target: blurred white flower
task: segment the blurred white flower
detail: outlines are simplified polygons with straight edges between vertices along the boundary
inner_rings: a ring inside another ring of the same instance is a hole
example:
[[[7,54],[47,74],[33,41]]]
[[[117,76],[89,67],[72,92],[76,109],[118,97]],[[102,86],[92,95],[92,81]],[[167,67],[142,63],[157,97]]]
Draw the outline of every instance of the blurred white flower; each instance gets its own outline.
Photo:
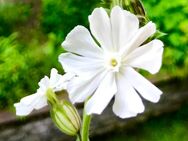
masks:
[[[137,17],[129,12],[120,8],[117,6],[112,9],[109,19],[107,12],[102,8],[96,8],[89,17],[90,28],[92,35],[90,33],[84,26],[76,26],[68,35],[62,44],[63,48],[71,53],[64,53],[59,56],[59,60],[66,72],[75,73],[77,76],[70,83],[67,88],[70,98],[73,103],[78,102],[82,102],[90,97],[86,105],[86,111],[88,115],[93,113],[100,114],[105,108],[115,95],[115,100],[113,106],[113,110],[116,115],[123,118],[133,117],[144,111],[144,106],[140,96],[152,102],[158,102],[162,93],[159,89],[152,84],[136,71],[132,68],[138,68],[146,70],[151,73],[154,74],[158,72],[162,64],[163,44],[160,40],[153,40],[146,44],[143,43],[156,32],[156,27],[154,23],[150,22],[139,29],[139,21]]]
[[[46,106],[47,104],[47,100],[46,93],[48,89],[52,89],[54,93],[55,92],[60,91],[67,88],[67,83],[73,76],[72,74],[68,73],[62,76],[63,75],[58,74],[57,70],[54,67],[51,71],[50,78],[49,78],[46,76],[40,80],[39,85],[39,87],[36,93],[25,97],[21,99],[19,103],[14,104],[14,105],[16,109],[16,114],[20,116],[24,116],[29,114],[35,109],[37,110],[42,108]]]

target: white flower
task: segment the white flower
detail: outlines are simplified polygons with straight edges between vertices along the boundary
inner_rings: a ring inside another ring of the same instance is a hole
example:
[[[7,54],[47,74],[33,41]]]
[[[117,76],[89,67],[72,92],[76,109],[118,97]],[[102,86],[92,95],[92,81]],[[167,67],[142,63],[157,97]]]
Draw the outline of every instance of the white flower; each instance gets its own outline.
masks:
[[[68,72],[74,73],[78,76],[68,85],[68,90],[70,98],[73,103],[78,102],[82,102],[90,97],[90,98],[86,105],[86,111],[88,115],[93,113],[100,114],[105,108],[114,96],[116,97],[113,106],[113,110],[115,114],[122,118],[132,117],[144,111],[144,106],[140,96],[152,102],[158,102],[162,93],[159,89],[152,84],[136,71],[132,68],[138,68],[146,70],[153,74],[158,72],[162,63],[163,43],[159,40],[154,40],[144,45],[145,41],[156,32],[156,27],[154,23],[150,22],[143,27],[139,28],[139,21],[137,17],[129,12],[120,8],[117,6],[111,10],[110,19],[104,8],[96,8],[89,17],[90,28],[92,35],[90,33],[84,26],[76,26],[68,35],[62,44],[63,48],[71,53],[60,54],[59,59],[65,71]],[[96,38],[97,42],[94,42]]]
[[[24,116],[29,114],[35,109],[37,110],[42,108],[46,106],[47,104],[46,90],[51,89],[55,92],[60,91],[67,88],[67,83],[73,76],[73,75],[68,73],[63,76],[59,74],[58,74],[57,70],[53,68],[51,71],[50,78],[49,78],[46,76],[40,80],[39,85],[39,87],[36,93],[25,97],[21,99],[19,103],[14,104],[14,105],[16,109],[16,114],[20,116]]]

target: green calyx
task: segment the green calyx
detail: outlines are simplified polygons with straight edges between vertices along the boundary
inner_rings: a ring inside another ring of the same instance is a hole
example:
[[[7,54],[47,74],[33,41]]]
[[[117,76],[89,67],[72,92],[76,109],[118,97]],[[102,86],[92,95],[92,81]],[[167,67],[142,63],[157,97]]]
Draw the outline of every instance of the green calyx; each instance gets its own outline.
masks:
[[[52,120],[59,129],[64,133],[71,136],[76,136],[78,133],[80,129],[81,125],[81,120],[79,115],[76,109],[70,102],[66,100],[61,100],[63,101],[58,100],[55,93],[50,89],[46,93],[48,101],[51,107],[50,112]]]
[[[81,121],[78,113],[74,107],[72,105],[68,104],[68,105],[63,102],[60,104],[58,104],[52,107],[51,114],[51,116],[53,121],[61,131],[68,135],[73,136],[77,135],[78,131],[79,132],[81,124]]]
[[[58,100],[55,93],[54,93],[52,89],[49,88],[46,93],[46,96],[48,101],[50,105],[54,105],[59,102],[58,101]]]

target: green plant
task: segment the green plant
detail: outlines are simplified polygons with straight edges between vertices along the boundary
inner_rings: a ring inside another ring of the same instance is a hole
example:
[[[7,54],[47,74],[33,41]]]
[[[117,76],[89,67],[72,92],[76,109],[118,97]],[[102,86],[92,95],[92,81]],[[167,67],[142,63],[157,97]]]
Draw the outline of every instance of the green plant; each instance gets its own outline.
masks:
[[[0,37],[0,93],[0,109],[8,106],[12,106],[12,104],[18,101],[22,97],[28,94],[34,93],[37,87],[37,83],[44,75],[49,73],[49,71],[52,67],[59,68],[59,70],[62,70],[57,60],[59,53],[64,51],[59,47],[59,45],[57,42],[56,37],[53,33],[48,36],[48,41],[41,45],[36,40],[32,39],[29,45],[18,42],[17,36],[19,36],[15,33],[7,37]]]
[[[163,61],[163,72],[168,73],[168,75],[180,77],[185,77],[188,73],[188,67],[187,61],[188,51],[188,18],[187,20],[188,14],[188,5],[186,0],[175,0],[170,2],[167,0],[154,0],[146,1],[148,0],[143,0],[146,10],[146,11],[150,11],[148,13],[150,19],[157,23],[160,30],[168,34],[162,38],[165,44],[164,58]]]
[[[61,0],[55,0],[57,1],[51,0],[42,0],[42,9],[41,22],[42,28],[45,33],[49,33],[52,32],[56,34],[57,36],[61,38],[61,41],[70,30],[75,26],[79,24],[82,25],[88,25],[87,20],[88,15],[90,14],[95,4],[96,5],[97,4],[97,0],[84,1],[82,0],[65,0],[67,1]]]
[[[17,42],[15,39],[16,39],[16,34],[12,34],[11,36],[7,37],[0,37],[0,81],[0,108],[5,107],[9,104],[12,104],[15,98],[20,97],[22,94],[24,90],[24,89],[19,88],[19,81],[23,81],[24,77],[24,73],[26,70],[28,66],[28,65],[25,60],[25,56],[22,53],[22,48]]]
[[[18,24],[22,24],[22,23],[26,22],[30,14],[30,5],[25,4],[21,2],[17,3],[7,2],[3,4],[0,4],[0,36],[4,35],[8,36],[9,35],[13,32],[13,30]]]

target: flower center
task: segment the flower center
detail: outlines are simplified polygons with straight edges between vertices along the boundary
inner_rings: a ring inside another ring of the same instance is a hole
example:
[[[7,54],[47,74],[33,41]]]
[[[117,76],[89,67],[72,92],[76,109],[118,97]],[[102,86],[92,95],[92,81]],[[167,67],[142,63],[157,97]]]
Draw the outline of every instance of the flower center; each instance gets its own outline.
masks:
[[[109,70],[113,71],[114,72],[119,72],[119,70],[121,66],[121,56],[118,55],[120,54],[114,53],[107,53],[106,55],[105,53],[104,59],[105,67]]]
[[[116,67],[118,64],[117,60],[114,58],[112,58],[111,61],[111,65],[114,67]]]

